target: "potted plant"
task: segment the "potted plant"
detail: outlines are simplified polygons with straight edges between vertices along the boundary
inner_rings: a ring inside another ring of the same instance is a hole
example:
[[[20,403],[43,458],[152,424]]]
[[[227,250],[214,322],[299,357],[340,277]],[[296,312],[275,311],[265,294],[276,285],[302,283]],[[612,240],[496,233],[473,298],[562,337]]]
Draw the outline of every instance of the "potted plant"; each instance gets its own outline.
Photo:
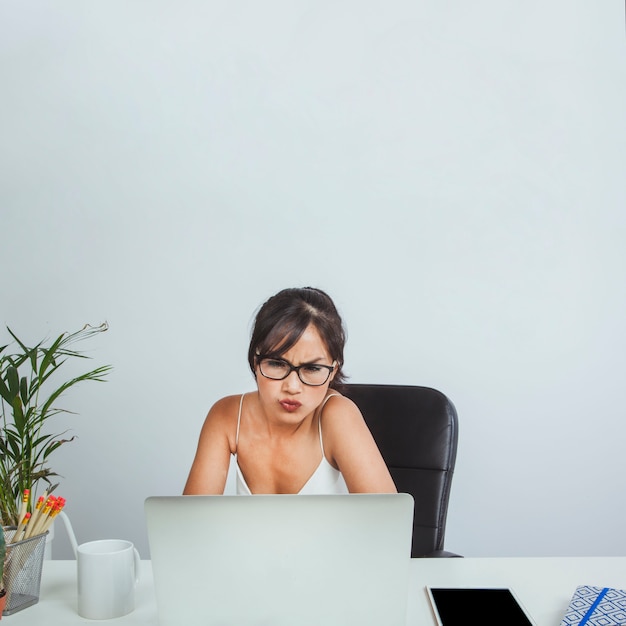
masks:
[[[5,535],[4,530],[0,525],[0,619],[2,618],[2,614],[4,610],[7,600],[7,594],[5,586],[4,577],[4,563],[6,554],[6,550]]]
[[[86,326],[74,333],[63,333],[51,342],[42,341],[30,348],[7,328],[15,344],[0,346],[0,407],[1,413],[0,434],[0,511],[2,526],[18,526],[22,499],[25,489],[30,491],[29,511],[36,500],[37,487],[43,480],[49,493],[59,484],[53,484],[53,477],[58,476],[48,465],[50,455],[63,444],[72,441],[74,437],[68,438],[50,428],[51,419],[57,414],[68,411],[58,406],[58,401],[66,391],[83,381],[103,381],[111,369],[108,365],[98,367],[82,374],[62,379],[61,368],[69,361],[88,358],[82,353],[73,348],[74,344],[107,330],[106,322],[98,327]]]

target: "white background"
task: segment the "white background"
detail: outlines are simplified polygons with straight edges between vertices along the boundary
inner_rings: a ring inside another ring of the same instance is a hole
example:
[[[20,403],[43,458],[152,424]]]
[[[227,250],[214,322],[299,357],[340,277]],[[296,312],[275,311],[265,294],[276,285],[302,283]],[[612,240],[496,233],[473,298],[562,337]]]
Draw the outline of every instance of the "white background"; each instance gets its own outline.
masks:
[[[107,320],[111,330],[84,345],[94,366],[109,363],[115,368],[106,384],[89,383],[67,395],[63,404],[77,413],[54,424],[78,436],[52,458],[79,542],[106,537],[129,538],[148,557],[142,502],[147,495],[181,493],[205,413],[218,397],[254,388],[246,361],[250,324],[257,306],[282,287],[314,285],[332,294],[348,326],[347,369],[353,382],[419,384],[438,388],[453,400],[460,416],[460,443],[448,521],[446,548],[468,555],[626,555],[625,455],[626,417],[623,394],[626,371],[626,57],[622,0],[336,1],[70,0],[2,1],[0,5],[0,343],[8,341],[7,324],[28,343]],[[53,554],[67,558],[70,548],[58,527]]]

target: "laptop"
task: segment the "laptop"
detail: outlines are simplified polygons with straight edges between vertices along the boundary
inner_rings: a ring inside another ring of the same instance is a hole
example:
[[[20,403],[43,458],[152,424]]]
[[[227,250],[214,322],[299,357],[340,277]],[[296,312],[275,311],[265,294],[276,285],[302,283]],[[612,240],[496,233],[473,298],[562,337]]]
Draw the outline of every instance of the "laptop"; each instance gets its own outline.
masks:
[[[344,495],[168,496],[149,497],[144,502],[160,626],[349,626],[405,626],[413,515],[413,498],[407,494],[352,494]]]

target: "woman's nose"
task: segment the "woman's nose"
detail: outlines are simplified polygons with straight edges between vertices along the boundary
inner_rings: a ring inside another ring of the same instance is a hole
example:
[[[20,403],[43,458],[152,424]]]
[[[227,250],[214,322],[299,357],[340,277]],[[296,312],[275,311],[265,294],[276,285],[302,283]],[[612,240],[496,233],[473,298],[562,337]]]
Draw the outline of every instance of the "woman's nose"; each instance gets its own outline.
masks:
[[[300,380],[297,372],[294,369],[283,381],[283,386],[286,390],[293,391],[297,391],[301,388],[302,384],[301,380]]]

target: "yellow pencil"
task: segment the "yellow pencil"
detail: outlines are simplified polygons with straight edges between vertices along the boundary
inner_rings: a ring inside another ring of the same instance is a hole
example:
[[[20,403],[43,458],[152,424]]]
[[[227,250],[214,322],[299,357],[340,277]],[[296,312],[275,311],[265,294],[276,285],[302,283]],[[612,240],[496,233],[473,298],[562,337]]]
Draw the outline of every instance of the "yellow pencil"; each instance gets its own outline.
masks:
[[[35,509],[25,530],[24,537],[25,539],[31,536],[35,525],[38,520],[41,513],[43,509],[45,502],[45,497],[41,495],[38,499]]]
[[[31,517],[31,513],[27,512],[19,523],[17,528],[12,538],[11,543],[15,543],[20,541],[20,537]]]
[[[29,500],[30,490],[28,489],[24,489],[23,493],[23,497],[21,507],[19,518],[20,522],[23,519],[27,511]]]
[[[53,507],[48,516],[44,521],[43,525],[41,528],[40,533],[46,533],[54,521],[55,518],[63,508],[65,504],[65,499],[60,497],[59,497]]]
[[[41,529],[46,520],[47,517],[53,506],[56,501],[56,496],[49,496],[41,513],[39,517],[36,521],[32,530],[29,536],[41,534]]]

